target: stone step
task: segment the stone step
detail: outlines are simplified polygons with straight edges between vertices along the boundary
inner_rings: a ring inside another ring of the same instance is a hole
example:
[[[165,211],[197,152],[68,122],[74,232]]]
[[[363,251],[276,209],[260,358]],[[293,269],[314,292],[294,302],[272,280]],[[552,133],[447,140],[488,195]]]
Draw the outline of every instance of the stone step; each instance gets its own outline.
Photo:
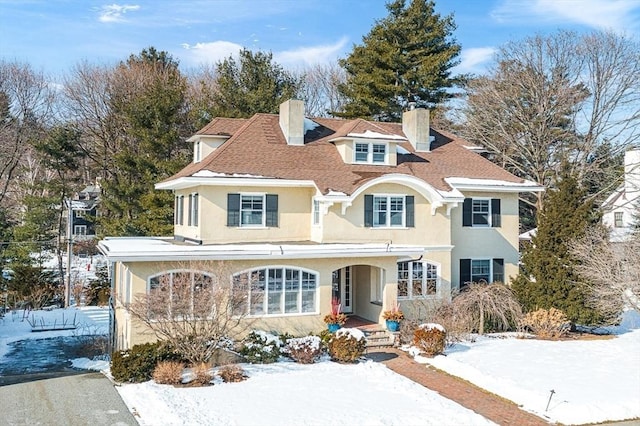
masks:
[[[369,329],[363,330],[367,341],[366,348],[393,347],[398,340],[398,333],[392,333],[383,328],[377,329]]]

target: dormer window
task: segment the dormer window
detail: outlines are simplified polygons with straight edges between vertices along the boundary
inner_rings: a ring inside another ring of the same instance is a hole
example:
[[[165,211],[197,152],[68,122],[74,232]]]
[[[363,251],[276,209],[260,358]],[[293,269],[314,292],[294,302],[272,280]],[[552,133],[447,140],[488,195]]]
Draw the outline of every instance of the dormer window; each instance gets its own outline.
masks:
[[[355,143],[354,156],[355,163],[382,164],[387,164],[387,147],[385,144],[367,143]]]
[[[201,143],[200,141],[196,141],[195,143],[194,141],[194,163],[200,162],[201,160]]]

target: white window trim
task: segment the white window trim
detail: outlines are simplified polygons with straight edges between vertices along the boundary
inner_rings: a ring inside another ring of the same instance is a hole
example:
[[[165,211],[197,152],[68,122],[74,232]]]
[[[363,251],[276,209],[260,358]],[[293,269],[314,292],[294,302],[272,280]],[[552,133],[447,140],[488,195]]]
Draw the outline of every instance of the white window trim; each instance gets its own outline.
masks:
[[[426,294],[417,296],[413,295],[413,287],[412,282],[413,268],[412,264],[416,261],[404,261],[409,263],[410,267],[408,271],[407,296],[397,296],[398,300],[406,300],[429,299],[440,297],[441,287],[441,264],[437,262],[426,259],[418,262],[422,264],[423,270],[423,290],[426,291],[427,287],[425,282],[427,278],[426,273],[427,269],[425,265],[429,264],[436,267],[436,288],[434,294]],[[396,282],[398,277],[396,272]],[[401,264],[405,262],[397,262]]]
[[[254,229],[259,228],[266,228],[266,193],[257,193],[244,192],[240,193],[239,220],[239,228],[250,228]],[[243,211],[242,207],[243,197],[262,197],[262,201],[261,224],[243,224]]]
[[[623,228],[625,227],[624,218],[624,212],[616,211],[618,212],[614,212],[613,216],[614,220],[614,227],[617,228]]]
[[[375,142],[354,141],[353,146],[353,164],[361,164],[384,165],[389,165],[389,145],[385,143]],[[377,146],[383,146],[385,150],[383,162],[373,162],[373,149],[374,145]],[[356,145],[367,145],[367,161],[356,160]]]
[[[199,217],[200,211],[200,207],[199,205],[200,201],[200,197],[198,192],[194,192],[188,195],[190,200],[189,205],[190,208],[188,213],[189,215],[188,222],[188,226],[197,227],[200,225]]]
[[[407,194],[373,194],[373,220],[372,224],[371,229],[408,229],[406,225],[406,216],[407,212],[406,203]],[[391,198],[402,198],[403,202],[402,220],[402,225],[391,225]],[[386,196],[387,200],[387,208],[386,223],[384,226],[380,225],[375,225],[376,210],[375,209],[376,198],[381,198]]]
[[[74,210],[76,219],[77,218],[84,218],[85,216],[85,211],[80,209],[76,209],[78,210]]]
[[[312,201],[312,225],[316,227],[318,227],[322,226],[322,209],[320,200],[314,199]]]
[[[304,316],[319,315],[319,302],[320,276],[319,272],[310,269],[289,265],[268,265],[258,267],[250,268],[233,274],[232,279],[243,274],[249,274],[258,270],[281,269],[283,274],[283,294],[285,293],[284,286],[284,282],[286,279],[286,269],[292,269],[300,271],[300,280],[302,280],[302,272],[315,275],[316,280],[315,285],[314,304],[315,302],[314,311],[310,312],[299,312],[285,313],[285,299],[283,296],[281,302],[282,313],[272,314],[266,313],[257,315],[250,313],[251,309],[251,301],[250,297],[251,287],[249,284],[249,296],[247,300],[247,312],[242,315],[248,318],[262,318],[267,317],[272,318],[281,317]],[[265,286],[263,301],[263,309],[268,306],[268,282]],[[302,307],[302,289],[300,286],[299,293],[300,310]],[[265,278],[268,279],[268,273],[265,271]]]
[[[492,199],[489,197],[472,197],[471,208],[471,227],[476,228],[492,228],[493,224],[492,223]],[[488,217],[487,224],[474,224],[474,215],[473,204],[475,200],[480,201],[488,201]]]
[[[73,225],[73,235],[87,236],[87,225]],[[85,231],[82,233],[77,231],[80,230],[82,229]]]
[[[202,153],[201,144],[202,146],[201,141],[195,141],[194,144],[194,163],[197,163],[201,161],[201,155]]]
[[[493,282],[494,271],[493,270],[493,258],[469,258],[470,260],[470,282],[479,282],[474,280],[473,273],[473,263],[479,261],[488,261],[489,263],[489,280],[486,284]]]

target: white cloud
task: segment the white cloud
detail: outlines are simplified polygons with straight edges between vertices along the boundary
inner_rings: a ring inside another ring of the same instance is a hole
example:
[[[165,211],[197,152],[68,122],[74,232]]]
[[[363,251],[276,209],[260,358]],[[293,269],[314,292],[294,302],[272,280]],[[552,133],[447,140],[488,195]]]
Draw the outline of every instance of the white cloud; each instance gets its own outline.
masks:
[[[127,12],[132,11],[139,10],[141,6],[137,5],[124,5],[113,4],[109,5],[105,5],[100,8],[99,22],[125,22],[124,16]]]
[[[503,0],[502,4],[491,12],[491,16],[500,23],[536,22],[563,23],[569,23],[585,25],[593,28],[635,31],[638,24],[638,15],[640,11],[640,0]]]
[[[214,64],[230,56],[235,56],[236,58],[243,46],[232,42],[224,41],[214,41],[216,42],[198,43],[194,45],[184,44],[182,46],[187,52],[186,58],[189,63],[193,65],[202,64]],[[186,55],[180,55],[184,57]]]
[[[274,60],[285,67],[300,66],[318,64],[329,62],[335,60],[343,51],[347,43],[347,38],[345,36],[334,44],[304,47],[300,47],[292,50],[288,50],[280,52],[274,52]]]
[[[454,71],[457,73],[479,73],[483,71],[483,65],[490,60],[491,60],[496,51],[495,47],[481,47],[479,48],[475,48],[463,49],[460,56],[461,62],[455,67]]]

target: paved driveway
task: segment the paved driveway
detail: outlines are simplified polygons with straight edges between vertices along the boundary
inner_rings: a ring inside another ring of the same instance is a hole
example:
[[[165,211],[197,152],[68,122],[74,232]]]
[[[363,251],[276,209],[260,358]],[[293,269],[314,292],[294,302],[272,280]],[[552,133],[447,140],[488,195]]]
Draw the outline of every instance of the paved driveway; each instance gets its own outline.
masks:
[[[100,373],[89,373],[4,386],[0,387],[0,425],[54,425],[81,426],[116,425],[121,426],[138,424],[122,400],[111,382]]]

